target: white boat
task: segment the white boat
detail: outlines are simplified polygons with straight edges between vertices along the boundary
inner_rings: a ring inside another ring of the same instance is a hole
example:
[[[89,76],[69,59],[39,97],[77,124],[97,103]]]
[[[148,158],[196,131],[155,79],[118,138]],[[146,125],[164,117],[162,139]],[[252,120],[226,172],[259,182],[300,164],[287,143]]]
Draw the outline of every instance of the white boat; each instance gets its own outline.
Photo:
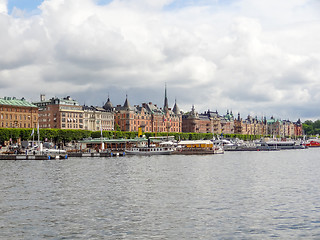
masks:
[[[151,146],[153,147],[134,147],[125,150],[125,153],[129,155],[170,155],[174,150],[173,148],[169,147],[155,147]]]
[[[304,145],[299,142],[293,141],[284,141],[273,140],[269,141],[262,141],[255,143],[257,144],[257,148],[264,150],[265,149],[276,149],[280,150],[287,149],[304,149],[305,147]]]
[[[62,157],[66,159],[67,153],[65,150],[55,149],[51,149],[45,148],[43,149],[40,145],[40,147],[36,145],[31,148],[26,150],[26,155],[43,155],[50,156],[50,158],[54,159],[58,159]]]
[[[214,147],[214,154],[224,154],[224,150],[223,146],[218,145],[214,145],[213,149]]]

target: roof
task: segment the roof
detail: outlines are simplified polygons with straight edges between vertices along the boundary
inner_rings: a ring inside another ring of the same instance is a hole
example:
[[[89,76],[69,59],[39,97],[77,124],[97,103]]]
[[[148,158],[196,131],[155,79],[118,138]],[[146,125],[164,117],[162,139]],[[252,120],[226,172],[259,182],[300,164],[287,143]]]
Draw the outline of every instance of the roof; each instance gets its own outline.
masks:
[[[73,99],[69,96],[62,98],[52,98],[48,100],[42,100],[38,102],[33,102],[33,104],[37,105],[39,107],[43,107],[49,105],[67,105],[76,106],[80,106],[80,105],[77,101]]]
[[[149,140],[145,138],[123,139],[117,139],[99,138],[94,138],[92,139],[85,139],[78,141],[81,143],[102,143],[100,142],[109,143],[122,143],[131,142],[129,143],[138,142],[146,142]]]
[[[109,96],[107,100],[107,101],[103,107],[105,110],[109,110],[109,111],[113,110],[113,106],[111,102]]]
[[[199,144],[212,144],[212,141],[208,140],[186,140],[178,142],[178,145],[184,145]]]
[[[175,100],[175,104],[172,111],[173,111],[174,114],[179,115],[181,113],[176,101]]]
[[[88,143],[86,144],[92,143],[96,143],[98,144],[102,142],[107,143],[135,143],[144,142],[148,142],[148,139],[143,137],[142,138],[136,137],[137,138],[129,139],[122,139],[124,138],[118,139],[98,138],[93,138],[85,139],[78,141],[81,143]],[[159,138],[160,139],[150,137],[150,141],[154,143],[158,143],[163,142],[163,140]]]
[[[17,99],[14,97],[10,98],[12,97],[3,97],[5,98],[0,98],[0,105],[16,106],[25,107],[33,107],[37,108],[37,106],[31,103],[30,103],[23,98],[21,99]]]

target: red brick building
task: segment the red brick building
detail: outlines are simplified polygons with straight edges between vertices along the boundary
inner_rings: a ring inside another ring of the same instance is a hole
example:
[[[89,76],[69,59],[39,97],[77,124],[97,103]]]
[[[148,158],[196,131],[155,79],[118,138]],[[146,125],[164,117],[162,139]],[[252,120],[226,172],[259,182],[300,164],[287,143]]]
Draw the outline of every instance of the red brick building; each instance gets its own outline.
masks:
[[[34,106],[35,105],[39,107],[39,128],[46,128],[69,129],[83,129],[83,116],[84,112],[82,108],[77,101],[73,100],[70,96],[63,98],[52,98],[49,100],[45,100],[44,95],[41,95],[40,102],[34,102]]]
[[[144,132],[182,132],[182,115],[180,111],[176,102],[172,111],[168,106],[167,92],[165,88],[165,93],[164,108],[159,108],[156,104],[148,103],[143,103],[142,106],[137,105],[133,106],[129,105],[128,95],[123,105],[124,106],[119,105],[114,109],[115,113],[115,129],[117,126],[123,131],[138,131],[140,126]]]

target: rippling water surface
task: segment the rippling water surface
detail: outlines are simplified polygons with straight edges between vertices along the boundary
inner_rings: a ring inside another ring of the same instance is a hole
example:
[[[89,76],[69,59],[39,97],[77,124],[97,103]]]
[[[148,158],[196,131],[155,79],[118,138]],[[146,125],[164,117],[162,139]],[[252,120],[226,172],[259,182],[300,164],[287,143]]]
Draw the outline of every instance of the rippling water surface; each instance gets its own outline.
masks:
[[[99,158],[72,158],[67,160],[35,161],[0,161],[0,239],[7,239],[267,239],[271,238],[290,239],[320,239],[320,149],[308,149],[273,152],[227,152],[223,155],[191,156],[170,156]]]

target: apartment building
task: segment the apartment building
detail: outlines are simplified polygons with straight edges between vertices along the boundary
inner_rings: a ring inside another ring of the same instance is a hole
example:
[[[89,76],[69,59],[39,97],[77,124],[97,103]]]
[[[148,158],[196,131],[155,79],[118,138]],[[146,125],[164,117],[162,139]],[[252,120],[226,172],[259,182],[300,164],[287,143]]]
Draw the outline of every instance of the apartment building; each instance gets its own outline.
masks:
[[[38,107],[30,103],[23,98],[22,99],[18,99],[14,97],[5,97],[0,99],[0,128],[36,128],[38,123]]]
[[[74,100],[69,96],[62,98],[53,98],[46,100],[44,95],[41,95],[39,102],[33,102],[34,105],[38,106],[39,110],[39,128],[46,128],[69,129],[83,129],[83,116],[84,112],[83,109],[76,100]]]

